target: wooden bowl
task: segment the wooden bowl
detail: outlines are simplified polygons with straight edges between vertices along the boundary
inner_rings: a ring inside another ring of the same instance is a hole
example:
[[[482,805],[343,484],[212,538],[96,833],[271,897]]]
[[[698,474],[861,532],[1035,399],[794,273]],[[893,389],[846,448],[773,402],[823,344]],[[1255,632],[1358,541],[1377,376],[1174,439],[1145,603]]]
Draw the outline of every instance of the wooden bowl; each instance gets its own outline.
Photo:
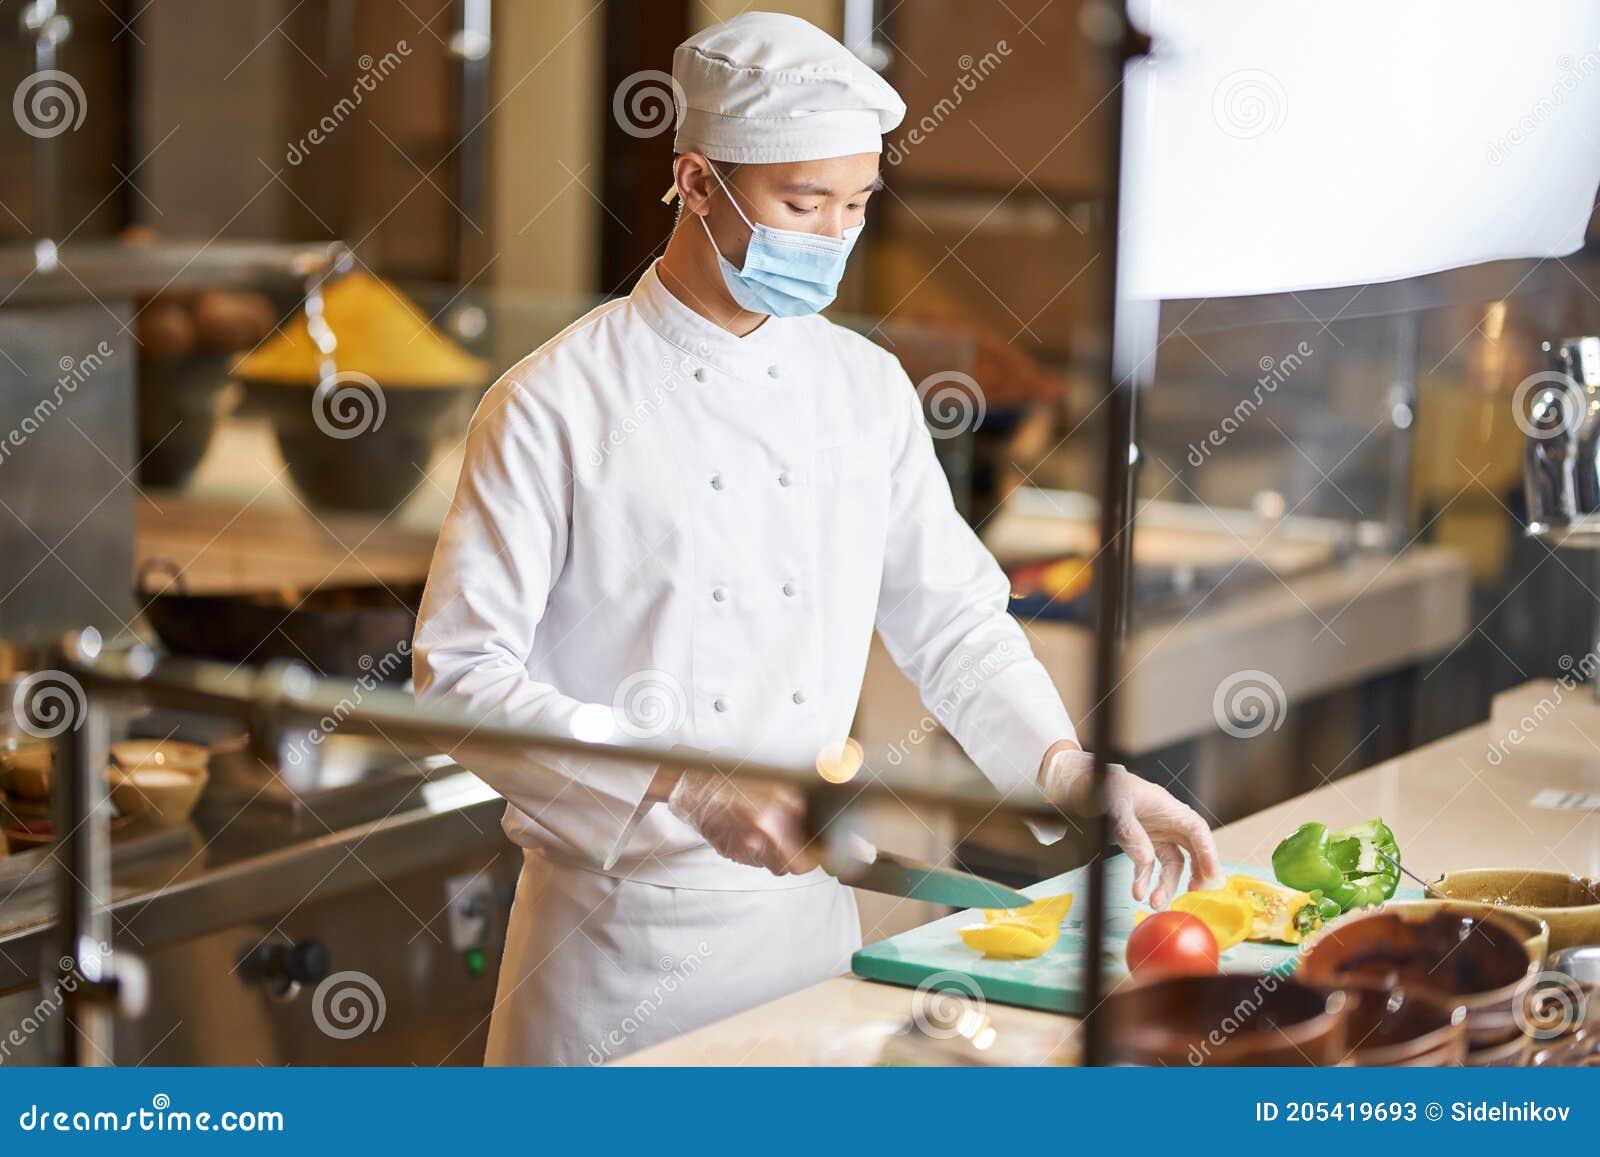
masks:
[[[1526,1035],[1519,1034],[1502,1043],[1471,1049],[1467,1053],[1464,1065],[1471,1067],[1526,1067],[1532,1055],[1534,1042]]]
[[[1600,881],[1555,871],[1512,869],[1468,869],[1445,874],[1431,886],[1449,898],[1483,902],[1544,921],[1549,926],[1549,948],[1552,952],[1579,945],[1600,943]]]
[[[1479,901],[1423,899],[1419,900],[1391,900],[1384,903],[1381,910],[1405,913],[1430,914],[1439,910],[1459,915],[1479,917],[1494,916],[1518,930],[1532,957],[1540,969],[1544,968],[1549,952],[1549,926],[1545,921],[1513,909],[1503,908]]]
[[[1392,1067],[1453,1066],[1462,1064],[1467,1054],[1466,1006],[1441,999],[1430,992],[1399,988],[1351,987],[1346,989],[1353,998],[1347,1025],[1347,1050],[1345,1063],[1360,1067]]]
[[[1108,1021],[1107,1037],[1114,1063],[1183,1066],[1293,1066],[1338,1064],[1344,1054],[1349,997],[1343,992],[1313,988],[1282,976],[1233,973],[1137,980],[1118,989],[1107,999],[1100,1012]]]
[[[1472,1048],[1500,1044],[1521,1033],[1515,1016],[1539,969],[1517,928],[1495,915],[1476,916],[1437,911],[1428,913],[1384,910],[1347,917],[1308,940],[1296,976],[1304,982],[1332,987],[1359,984],[1429,990],[1446,1003],[1458,1003],[1467,1007],[1467,1037]]]
[[[48,741],[25,742],[14,747],[0,750],[0,787],[20,800],[44,800],[49,798],[53,781],[53,747]]]

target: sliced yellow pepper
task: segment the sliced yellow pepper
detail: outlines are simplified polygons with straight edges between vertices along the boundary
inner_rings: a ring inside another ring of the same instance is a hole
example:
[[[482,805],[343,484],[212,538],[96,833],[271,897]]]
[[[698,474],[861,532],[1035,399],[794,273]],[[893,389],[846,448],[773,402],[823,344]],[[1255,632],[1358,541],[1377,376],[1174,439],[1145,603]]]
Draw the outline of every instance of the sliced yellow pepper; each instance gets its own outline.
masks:
[[[1309,894],[1256,878],[1235,875],[1227,877],[1225,889],[1248,902],[1252,910],[1252,924],[1248,939],[1259,941],[1278,941],[1289,944],[1299,944],[1306,935],[1320,927],[1322,920],[1316,900]]]
[[[1173,899],[1170,908],[1196,916],[1212,931],[1220,951],[1226,951],[1244,941],[1253,929],[1254,913],[1250,901],[1236,893],[1223,889],[1184,892]]]
[[[961,927],[958,932],[968,946],[990,957],[1000,959],[1025,959],[1037,957],[1049,949],[1059,937],[1060,926],[1071,908],[1074,898],[1071,892],[1037,901],[1023,908],[1009,909],[987,909],[983,911],[984,923]]]

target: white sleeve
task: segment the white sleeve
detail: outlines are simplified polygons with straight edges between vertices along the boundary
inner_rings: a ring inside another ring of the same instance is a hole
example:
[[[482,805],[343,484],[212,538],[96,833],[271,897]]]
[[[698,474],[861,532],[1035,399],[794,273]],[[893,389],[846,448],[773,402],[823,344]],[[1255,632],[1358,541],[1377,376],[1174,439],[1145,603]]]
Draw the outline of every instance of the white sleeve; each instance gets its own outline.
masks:
[[[553,585],[560,575],[569,537],[572,476],[569,445],[556,418],[533,403],[509,376],[489,391],[471,421],[462,473],[433,557],[413,646],[413,678],[418,699],[457,707],[476,719],[494,719],[571,736],[573,716],[587,705],[530,676],[526,664]],[[562,753],[500,753],[473,749],[470,742],[451,754],[516,807],[581,855],[609,867],[629,834],[656,768]],[[587,712],[613,712],[608,705],[588,705]]]
[[[1031,649],[1022,628],[1006,610],[1011,592],[1005,574],[954,506],[949,484],[937,460],[916,391],[896,361],[891,363],[900,385],[893,440],[889,532],[875,624],[889,654],[919,689],[924,703],[992,783],[1004,793],[1035,782],[1047,748],[1060,740],[1076,740],[1076,732],[1057,691]]]

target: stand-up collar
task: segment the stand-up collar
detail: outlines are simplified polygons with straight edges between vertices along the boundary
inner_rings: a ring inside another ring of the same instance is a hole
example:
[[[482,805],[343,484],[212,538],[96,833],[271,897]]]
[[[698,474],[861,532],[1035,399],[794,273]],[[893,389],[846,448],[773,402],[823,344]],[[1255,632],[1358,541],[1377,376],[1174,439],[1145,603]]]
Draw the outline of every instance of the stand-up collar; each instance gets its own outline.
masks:
[[[652,263],[630,293],[629,302],[651,328],[691,357],[724,374],[753,381],[765,381],[779,376],[783,363],[792,355],[794,321],[771,316],[750,334],[740,337],[712,322],[675,297],[660,279],[656,263]]]

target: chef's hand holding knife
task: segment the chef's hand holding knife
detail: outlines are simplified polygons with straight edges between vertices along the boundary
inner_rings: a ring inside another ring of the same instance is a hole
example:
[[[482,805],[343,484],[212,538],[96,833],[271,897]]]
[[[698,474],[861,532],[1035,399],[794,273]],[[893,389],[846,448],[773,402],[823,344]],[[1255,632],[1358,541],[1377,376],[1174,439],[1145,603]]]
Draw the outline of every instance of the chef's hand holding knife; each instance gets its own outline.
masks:
[[[705,838],[720,854],[738,863],[765,868],[777,875],[806,873],[819,864],[807,845],[805,796],[795,785],[667,766],[657,773],[650,795]],[[1108,792],[1113,836],[1134,864],[1133,898],[1161,909],[1177,893],[1187,854],[1193,866],[1191,888],[1219,882],[1223,872],[1209,828],[1199,815],[1159,786],[1113,763],[1109,768]],[[1061,741],[1048,751],[1040,767],[1039,783],[1046,796],[1071,814],[1092,817],[1092,757],[1071,741]]]
[[[1162,909],[1178,891],[1187,853],[1192,866],[1190,889],[1219,886],[1224,874],[1208,824],[1196,812],[1175,798],[1170,792],[1114,763],[1108,766],[1108,804],[1113,836],[1134,864],[1133,897],[1140,902],[1148,897],[1152,908]],[[1069,740],[1052,745],[1042,764],[1038,783],[1047,798],[1069,813],[1088,818],[1094,815],[1092,771],[1094,757]]]
[[[665,803],[670,813],[697,831],[721,855],[740,864],[764,868],[776,875],[801,874],[818,866],[818,860],[807,850],[805,794],[795,785],[745,777],[723,775],[719,772],[676,768],[668,765],[659,770],[649,792],[656,801]]]

